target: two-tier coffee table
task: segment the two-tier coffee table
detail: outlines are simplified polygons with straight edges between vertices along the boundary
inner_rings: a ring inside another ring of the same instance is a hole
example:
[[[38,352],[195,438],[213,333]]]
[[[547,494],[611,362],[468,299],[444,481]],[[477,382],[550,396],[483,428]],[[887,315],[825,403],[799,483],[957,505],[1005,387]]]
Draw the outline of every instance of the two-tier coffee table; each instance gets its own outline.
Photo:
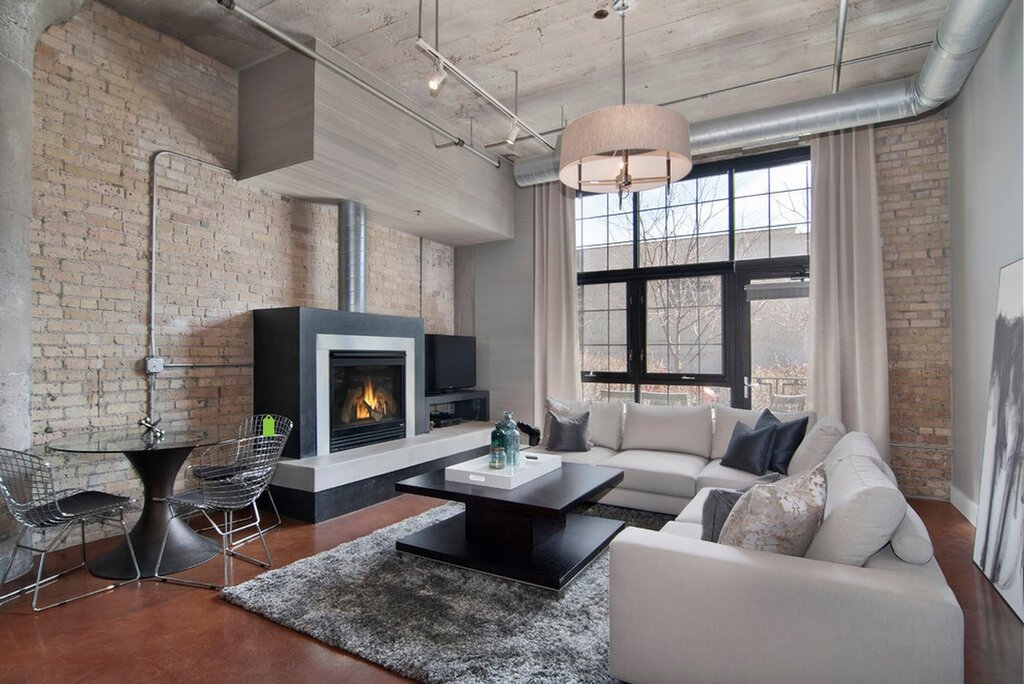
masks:
[[[466,511],[398,541],[395,547],[400,551],[557,591],[561,590],[602,551],[625,524],[619,521],[569,513],[574,507],[622,481],[624,473],[616,468],[564,463],[561,468],[510,490],[446,481],[443,469],[397,482],[396,491],[462,502],[466,504]]]

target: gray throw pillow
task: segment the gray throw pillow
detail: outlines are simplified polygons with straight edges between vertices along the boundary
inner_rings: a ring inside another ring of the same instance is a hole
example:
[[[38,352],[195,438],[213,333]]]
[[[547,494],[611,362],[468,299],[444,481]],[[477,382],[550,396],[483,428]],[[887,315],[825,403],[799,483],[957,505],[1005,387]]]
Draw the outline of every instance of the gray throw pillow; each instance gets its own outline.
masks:
[[[547,449],[551,451],[574,452],[585,452],[590,450],[590,444],[587,439],[590,415],[589,411],[579,415],[570,417],[559,417],[549,410],[548,415],[550,429]]]
[[[736,503],[741,498],[742,492],[724,489],[714,489],[708,492],[702,511],[702,532],[701,539],[705,541],[718,542],[722,527]]]

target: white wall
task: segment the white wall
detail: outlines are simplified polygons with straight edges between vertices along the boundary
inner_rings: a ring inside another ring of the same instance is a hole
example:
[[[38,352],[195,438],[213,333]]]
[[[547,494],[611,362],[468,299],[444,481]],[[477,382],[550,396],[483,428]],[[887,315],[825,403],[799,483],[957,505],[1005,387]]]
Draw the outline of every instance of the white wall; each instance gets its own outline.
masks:
[[[534,224],[533,188],[516,188],[514,208],[515,239],[458,249],[456,257],[456,322],[458,334],[476,335],[477,341],[477,386],[490,391],[491,416],[496,421],[504,410],[513,410],[517,420],[533,422],[533,297],[534,289],[533,266]]]
[[[950,204],[952,263],[953,427],[954,448],[951,501],[973,522],[976,517],[994,330],[998,269],[1024,255],[1024,184],[1022,79],[1022,0],[1013,0],[963,88],[949,109]]]

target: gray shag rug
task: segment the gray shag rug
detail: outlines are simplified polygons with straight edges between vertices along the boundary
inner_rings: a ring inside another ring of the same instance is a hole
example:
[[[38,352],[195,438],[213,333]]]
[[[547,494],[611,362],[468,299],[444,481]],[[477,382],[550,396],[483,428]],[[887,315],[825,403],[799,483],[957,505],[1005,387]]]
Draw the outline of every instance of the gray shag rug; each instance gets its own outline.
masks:
[[[396,552],[396,540],[462,511],[462,504],[449,503],[332,549],[269,572],[223,591],[223,599],[318,640],[357,655],[404,676],[427,683],[523,682],[560,684],[613,682],[608,669],[608,552],[604,552],[570,584],[561,598],[549,591]],[[623,520],[629,525],[659,529],[671,516],[587,503],[575,512]]]

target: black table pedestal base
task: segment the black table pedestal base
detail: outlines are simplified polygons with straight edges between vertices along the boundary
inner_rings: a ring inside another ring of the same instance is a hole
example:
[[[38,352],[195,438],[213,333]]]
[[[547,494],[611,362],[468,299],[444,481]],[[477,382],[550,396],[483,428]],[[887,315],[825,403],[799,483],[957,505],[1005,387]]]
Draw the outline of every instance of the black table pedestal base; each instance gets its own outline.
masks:
[[[205,563],[219,554],[220,544],[198,534],[182,519],[173,519],[169,505],[159,500],[172,494],[175,477],[191,452],[192,446],[174,449],[164,449],[157,453],[150,451],[124,452],[142,480],[145,492],[142,514],[129,534],[143,578],[152,578],[156,573],[156,564],[165,530],[169,532],[160,570],[161,575],[169,575]],[[122,580],[135,578],[135,571],[126,545],[123,541],[119,546],[92,562],[89,567],[91,573],[102,578]]]
[[[624,526],[624,522],[597,517],[569,514],[564,517],[549,518],[512,515],[502,525],[501,512],[492,509],[481,515],[472,515],[481,512],[469,510],[400,540],[396,544],[396,550],[557,591],[560,591],[603,550]],[[494,526],[490,535],[485,534],[487,521]]]

